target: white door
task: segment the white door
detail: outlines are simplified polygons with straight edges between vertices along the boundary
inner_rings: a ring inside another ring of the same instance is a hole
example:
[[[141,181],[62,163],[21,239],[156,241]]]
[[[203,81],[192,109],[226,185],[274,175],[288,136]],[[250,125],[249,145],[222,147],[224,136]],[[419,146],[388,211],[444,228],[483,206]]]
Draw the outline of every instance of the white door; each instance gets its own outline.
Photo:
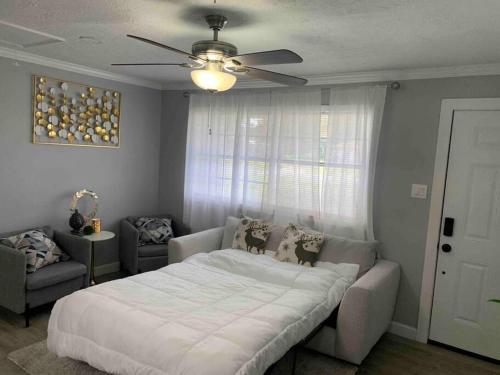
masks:
[[[454,111],[443,210],[430,333],[430,339],[491,358],[500,359],[500,304],[488,301],[492,299],[500,299],[500,111],[476,111]],[[448,233],[451,229],[450,219],[454,219],[453,234]],[[448,223],[445,229],[445,218],[449,218]]]

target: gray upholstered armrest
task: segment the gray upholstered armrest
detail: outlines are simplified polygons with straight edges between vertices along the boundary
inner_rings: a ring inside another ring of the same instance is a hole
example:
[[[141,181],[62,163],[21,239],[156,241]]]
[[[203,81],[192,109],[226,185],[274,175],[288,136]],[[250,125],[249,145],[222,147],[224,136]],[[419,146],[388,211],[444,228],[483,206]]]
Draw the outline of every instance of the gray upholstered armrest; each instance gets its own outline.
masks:
[[[72,234],[54,230],[54,240],[59,247],[65,252],[74,260],[87,266],[87,272],[86,285],[88,286],[90,276],[91,262],[91,242],[86,239]]]
[[[122,219],[120,223],[119,249],[120,259],[124,266],[130,273],[135,274],[138,272],[138,245],[139,233],[135,227],[131,222],[126,219]]]
[[[91,242],[86,239],[82,237],[67,233],[55,230],[54,233],[54,240],[59,247],[70,256],[74,260],[86,265],[86,266],[90,268],[91,262]]]
[[[189,235],[191,232],[190,228],[181,221],[180,220],[178,221],[174,219],[172,219],[172,225],[174,232],[175,237],[179,237]]]
[[[26,272],[26,259],[24,254],[17,250],[0,244],[0,305],[17,313],[23,313],[25,309],[25,294]]]
[[[211,229],[181,237],[174,238],[169,241],[169,264],[180,262],[186,258],[197,253],[204,252],[211,252],[209,251],[220,249],[224,230],[224,226]]]
[[[398,264],[384,260],[379,260],[369,271],[352,285],[347,291],[341,302],[338,314],[336,332],[335,355],[340,358],[359,365],[373,346],[388,328],[392,319],[399,284],[400,268]]]

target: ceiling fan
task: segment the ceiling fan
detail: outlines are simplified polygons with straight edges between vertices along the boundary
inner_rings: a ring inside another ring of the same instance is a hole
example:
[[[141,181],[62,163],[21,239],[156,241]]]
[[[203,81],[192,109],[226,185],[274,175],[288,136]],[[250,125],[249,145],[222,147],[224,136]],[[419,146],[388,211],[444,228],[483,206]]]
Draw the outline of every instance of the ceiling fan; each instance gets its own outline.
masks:
[[[237,47],[231,43],[220,41],[217,34],[223,29],[227,22],[227,17],[220,15],[206,15],[205,19],[213,33],[213,40],[204,40],[193,43],[191,53],[186,52],[148,39],[133,35],[127,34],[128,37],[177,53],[190,60],[190,62],[182,63],[128,63],[110,64],[114,66],[177,66],[192,69],[191,76],[194,83],[201,88],[212,92],[227,91],[236,83],[236,75],[246,75],[250,77],[274,82],[290,86],[301,86],[307,83],[306,79],[256,68],[248,65],[263,65],[300,63],[304,60],[296,53],[285,49],[274,50],[238,55]]]

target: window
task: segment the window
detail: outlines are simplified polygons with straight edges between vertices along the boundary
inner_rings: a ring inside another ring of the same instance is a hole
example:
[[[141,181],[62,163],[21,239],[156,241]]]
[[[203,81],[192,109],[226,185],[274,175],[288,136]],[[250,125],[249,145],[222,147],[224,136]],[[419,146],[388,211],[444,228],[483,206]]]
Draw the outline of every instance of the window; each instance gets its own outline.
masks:
[[[372,150],[374,124],[379,124],[385,91],[357,88],[332,93],[330,105],[321,105],[321,89],[287,90],[272,92],[243,92],[212,96],[204,95],[192,95],[190,107],[185,188],[185,218],[195,229],[223,224],[227,215],[242,207],[254,211],[274,212],[279,219],[296,221],[297,215],[312,216],[318,222],[324,221],[344,226],[355,226],[366,229],[369,206],[370,170],[373,161]]]

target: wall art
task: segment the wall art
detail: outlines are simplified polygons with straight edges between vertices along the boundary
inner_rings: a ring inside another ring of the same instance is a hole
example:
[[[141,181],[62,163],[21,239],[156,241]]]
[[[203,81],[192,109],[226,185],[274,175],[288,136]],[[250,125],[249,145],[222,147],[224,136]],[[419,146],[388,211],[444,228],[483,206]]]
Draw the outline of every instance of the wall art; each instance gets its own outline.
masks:
[[[40,144],[72,145],[79,146],[110,147],[118,148],[120,144],[120,104],[121,94],[116,91],[53,78],[34,75],[33,80],[33,143]]]

